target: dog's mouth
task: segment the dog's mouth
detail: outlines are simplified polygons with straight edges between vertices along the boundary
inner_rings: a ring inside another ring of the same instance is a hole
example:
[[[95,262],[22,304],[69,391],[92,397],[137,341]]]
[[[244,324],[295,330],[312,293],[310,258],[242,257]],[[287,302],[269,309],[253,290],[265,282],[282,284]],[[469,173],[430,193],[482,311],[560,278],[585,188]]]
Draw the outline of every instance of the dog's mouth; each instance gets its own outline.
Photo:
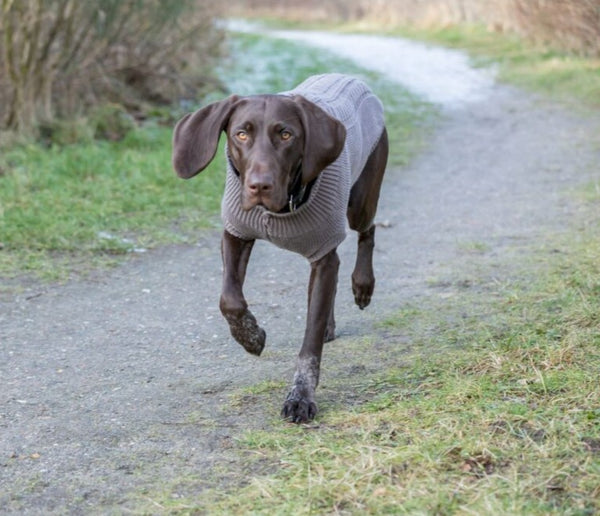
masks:
[[[301,185],[299,188],[288,191],[288,196],[277,201],[268,195],[255,195],[249,192],[244,188],[242,195],[242,201],[241,205],[242,209],[246,211],[250,210],[256,206],[261,206],[267,210],[274,213],[290,213],[294,212],[298,209],[308,200],[310,193],[315,181],[313,181],[305,185]]]
[[[282,212],[285,208],[287,204],[285,200],[278,202],[273,201],[270,197],[264,196],[258,196],[244,192],[242,195],[242,201],[241,206],[244,211],[248,211],[257,206],[261,206],[267,210],[271,212],[276,213]]]

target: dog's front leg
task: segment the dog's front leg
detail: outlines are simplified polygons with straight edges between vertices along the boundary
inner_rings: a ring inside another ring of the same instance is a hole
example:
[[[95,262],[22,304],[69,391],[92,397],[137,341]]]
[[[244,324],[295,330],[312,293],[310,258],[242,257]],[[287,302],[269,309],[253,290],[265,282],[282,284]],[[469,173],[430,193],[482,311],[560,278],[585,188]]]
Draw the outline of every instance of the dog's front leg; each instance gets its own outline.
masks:
[[[339,265],[339,258],[335,249],[319,260],[311,264],[311,272],[308,295],[308,307],[306,328],[303,344],[298,357],[297,369],[295,373],[292,387],[283,406],[282,413],[283,417],[297,423],[307,422],[313,419],[317,412],[317,406],[314,400],[314,395],[319,379],[320,364],[323,346],[332,317],[336,291]]]
[[[243,286],[248,262],[255,240],[242,240],[225,231],[222,240],[223,283],[220,301],[220,308],[222,313],[229,325],[231,334],[237,342],[241,344],[249,353],[260,355],[264,347],[266,336],[265,331],[259,327],[253,314],[248,310],[248,306],[243,294]]]

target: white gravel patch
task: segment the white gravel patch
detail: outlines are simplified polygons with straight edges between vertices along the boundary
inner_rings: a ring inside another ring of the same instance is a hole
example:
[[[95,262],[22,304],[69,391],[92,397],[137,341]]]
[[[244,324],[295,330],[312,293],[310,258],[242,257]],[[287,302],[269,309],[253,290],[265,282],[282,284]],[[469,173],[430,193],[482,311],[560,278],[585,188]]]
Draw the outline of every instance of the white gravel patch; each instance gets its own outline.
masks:
[[[473,68],[467,55],[461,52],[428,45],[400,38],[365,35],[355,35],[331,34],[316,32],[277,31],[272,35],[325,48],[346,58],[350,58],[363,67],[385,74],[411,91],[434,103],[449,106],[483,100],[489,95],[494,84],[494,74],[492,70]]]

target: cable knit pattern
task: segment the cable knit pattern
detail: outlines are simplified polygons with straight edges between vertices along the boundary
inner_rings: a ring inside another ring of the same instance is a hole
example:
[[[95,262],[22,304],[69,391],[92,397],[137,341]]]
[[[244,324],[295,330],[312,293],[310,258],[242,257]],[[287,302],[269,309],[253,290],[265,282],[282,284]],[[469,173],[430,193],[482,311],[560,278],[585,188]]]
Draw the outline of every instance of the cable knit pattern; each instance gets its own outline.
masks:
[[[345,126],[347,133],[344,149],[336,161],[322,171],[313,185],[308,200],[292,213],[273,213],[259,205],[248,211],[242,210],[240,205],[241,187],[239,178],[228,163],[225,192],[222,204],[222,218],[226,231],[239,238],[267,240],[282,248],[301,254],[310,261],[316,261],[338,246],[346,237],[346,212],[351,188],[363,169],[369,156],[378,142],[384,128],[383,108],[381,102],[363,82],[355,78],[339,74],[326,74],[311,77],[291,91],[280,93],[288,96],[301,95],[337,119]]]

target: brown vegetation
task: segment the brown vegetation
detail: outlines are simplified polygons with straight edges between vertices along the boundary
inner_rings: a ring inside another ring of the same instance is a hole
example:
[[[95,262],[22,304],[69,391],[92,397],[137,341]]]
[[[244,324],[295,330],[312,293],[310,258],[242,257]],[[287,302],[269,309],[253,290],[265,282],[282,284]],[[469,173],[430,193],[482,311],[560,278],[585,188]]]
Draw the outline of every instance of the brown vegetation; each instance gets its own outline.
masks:
[[[536,41],[549,42],[568,50],[587,55],[600,56],[600,0],[513,0],[514,7],[512,12],[516,25],[520,31]]]
[[[491,0],[484,2],[477,0],[306,0],[299,4],[296,0],[232,0],[233,11],[238,14],[277,17],[306,21],[357,21],[364,20],[377,23],[384,27],[408,25],[429,28],[466,23],[481,23],[495,31],[513,31],[533,41],[550,44],[562,49],[588,55],[600,55],[600,0]]]
[[[98,0],[92,3],[75,0],[0,0],[2,11],[0,20],[0,128],[29,132],[41,122],[50,120],[57,115],[68,116],[83,112],[90,106],[104,102],[116,102],[131,111],[139,111],[145,103],[168,103],[205,83],[206,66],[215,52],[220,36],[213,26],[214,8],[199,0]]]

